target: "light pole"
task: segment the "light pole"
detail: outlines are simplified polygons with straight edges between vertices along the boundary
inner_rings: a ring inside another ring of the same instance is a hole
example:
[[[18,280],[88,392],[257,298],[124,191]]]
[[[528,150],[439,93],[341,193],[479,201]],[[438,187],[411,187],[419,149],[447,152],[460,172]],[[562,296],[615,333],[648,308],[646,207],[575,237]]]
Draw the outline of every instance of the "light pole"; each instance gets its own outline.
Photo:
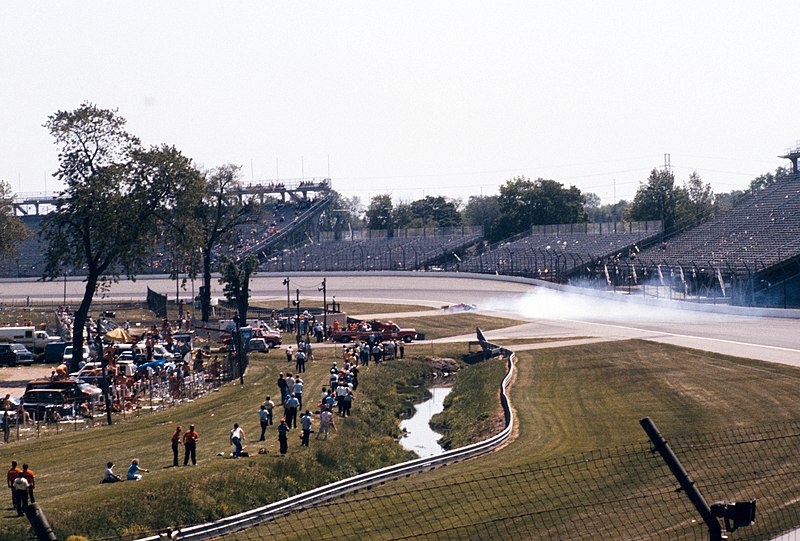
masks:
[[[289,277],[288,277],[284,279],[282,283],[286,286],[287,290],[287,312],[291,305],[290,294],[290,281]],[[287,315],[288,317],[288,312]]]
[[[296,342],[299,344],[301,338],[300,327],[300,290],[296,288],[296,299],[295,303],[296,309],[296,320],[295,324],[296,330]]]
[[[326,278],[323,278],[322,283],[320,289],[323,293],[323,317],[324,333],[327,333],[327,314],[328,310],[327,307],[327,303]]]

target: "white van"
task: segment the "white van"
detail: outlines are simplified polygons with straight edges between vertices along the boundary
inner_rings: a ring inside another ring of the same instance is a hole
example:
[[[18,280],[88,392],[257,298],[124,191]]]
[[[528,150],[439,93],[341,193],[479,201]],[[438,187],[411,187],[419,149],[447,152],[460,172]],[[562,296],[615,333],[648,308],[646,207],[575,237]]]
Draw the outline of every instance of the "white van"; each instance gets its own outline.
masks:
[[[0,327],[0,341],[5,341],[22,344],[34,353],[43,351],[49,342],[61,341],[59,337],[50,337],[47,332],[43,330],[38,330],[32,326],[25,326],[23,327]]]

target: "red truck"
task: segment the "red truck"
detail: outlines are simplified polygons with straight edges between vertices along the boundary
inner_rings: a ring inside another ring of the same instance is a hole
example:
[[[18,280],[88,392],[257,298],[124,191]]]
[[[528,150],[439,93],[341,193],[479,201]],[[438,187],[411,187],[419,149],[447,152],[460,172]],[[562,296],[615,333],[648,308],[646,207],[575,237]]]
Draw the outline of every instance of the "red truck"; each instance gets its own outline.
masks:
[[[332,331],[330,337],[331,341],[343,343],[354,341],[368,340],[371,335],[376,337],[378,341],[382,341],[392,339],[396,339],[408,343],[417,338],[417,333],[415,329],[401,329],[398,325],[391,321],[384,322],[378,321],[363,322],[357,323],[353,323],[349,324],[347,329],[341,329]]]

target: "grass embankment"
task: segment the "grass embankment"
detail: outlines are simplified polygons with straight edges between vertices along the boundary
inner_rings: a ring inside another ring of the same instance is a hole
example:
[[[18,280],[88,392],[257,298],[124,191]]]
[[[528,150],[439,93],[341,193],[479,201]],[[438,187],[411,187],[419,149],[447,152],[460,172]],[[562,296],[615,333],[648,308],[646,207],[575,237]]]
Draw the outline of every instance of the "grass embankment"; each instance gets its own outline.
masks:
[[[662,463],[648,452],[638,420],[646,416],[653,418],[664,435],[673,442],[689,436],[724,433],[732,428],[797,419],[800,414],[800,369],[643,341],[623,341],[523,352],[518,355],[518,373],[510,394],[519,428],[516,439],[496,453],[387,484],[362,495],[347,496],[329,505],[265,525],[240,539],[265,539],[288,528],[289,521],[310,526],[287,539],[315,538],[331,530],[339,537],[356,536],[360,539],[421,538],[616,538],[687,538],[697,518],[683,495],[674,493],[675,482]],[[703,449],[703,479],[708,483],[738,478],[745,474],[740,459],[722,461],[712,446]],[[643,447],[632,467],[625,467],[625,457],[598,463],[593,471],[582,451],[634,445]],[[791,502],[791,483],[768,486],[790,494],[769,509],[759,509],[759,524],[777,520],[792,521],[792,516],[779,517],[784,502]],[[774,459],[778,469],[761,471],[762,476],[798,470],[800,457],[782,455]],[[760,483],[756,481],[737,494],[714,494],[718,498],[748,499]],[[630,497],[630,502],[603,504]],[[512,472],[532,472],[519,478]],[[747,470],[764,467],[749,463]],[[652,485],[656,474],[660,484]]]
[[[395,318],[394,322],[402,328],[415,328],[417,332],[424,333],[426,340],[469,334],[474,334],[477,326],[485,331],[507,327],[519,324],[517,320],[467,313],[448,314],[444,313],[428,316]]]
[[[430,424],[435,431],[443,435],[437,442],[444,448],[449,450],[483,440],[503,429],[503,415],[499,400],[499,383],[506,373],[507,361],[503,359],[493,359],[476,364],[468,365],[459,372],[452,389],[444,401],[444,410],[432,418]]]
[[[193,403],[117,425],[7,445],[0,448],[0,462],[7,464],[12,458],[29,463],[38,477],[37,496],[60,539],[70,534],[87,534],[90,538],[155,529],[177,524],[195,524],[256,507],[332,481],[405,460],[413,456],[397,444],[398,431],[397,416],[424,397],[426,379],[432,375],[431,366],[414,358],[362,369],[352,418],[336,419],[338,430],[328,441],[313,441],[309,449],[299,447],[298,430],[289,438],[289,455],[278,457],[276,427],[268,428],[266,443],[255,442],[260,432],[257,410],[266,395],[277,395],[277,373],[289,367],[281,351],[253,359],[243,387],[233,383]],[[169,440],[176,423],[186,427],[196,423],[200,437],[197,467],[172,468]],[[339,349],[316,349],[317,360],[304,375],[306,407],[318,402],[320,388],[328,382],[328,370]],[[106,461],[114,461],[121,475],[135,456],[149,470],[142,481],[105,485],[99,484]],[[243,425],[252,457],[234,460],[215,456],[220,452],[231,452],[228,436],[234,422]],[[0,518],[0,540],[24,539],[28,523],[9,514]],[[254,454],[262,444],[269,449],[268,455]]]

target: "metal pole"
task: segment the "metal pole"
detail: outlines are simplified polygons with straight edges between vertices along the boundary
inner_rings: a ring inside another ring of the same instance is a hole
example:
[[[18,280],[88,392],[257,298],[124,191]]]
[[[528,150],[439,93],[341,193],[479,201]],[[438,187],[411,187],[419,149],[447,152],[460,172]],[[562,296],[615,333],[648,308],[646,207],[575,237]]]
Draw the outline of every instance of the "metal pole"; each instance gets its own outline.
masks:
[[[324,333],[327,333],[327,315],[328,311],[327,306],[327,299],[326,282],[326,278],[323,278],[322,285],[323,294],[324,308],[324,318],[323,322],[324,328]]]
[[[651,419],[647,417],[640,420],[640,424],[647,434],[655,449],[661,456],[692,503],[700,514],[708,529],[710,541],[722,541],[722,529],[717,519],[712,513],[710,508],[691,477],[685,470],[665,439],[660,433]]]
[[[296,330],[296,342],[299,343],[301,338],[300,327],[300,290],[296,288],[296,320],[295,324]]]
[[[289,277],[288,277],[283,280],[283,285],[285,285],[287,289],[287,313],[289,311],[288,310],[291,306],[290,293],[290,281]],[[288,313],[287,314],[288,317]]]
[[[238,314],[233,317],[236,328],[236,349],[239,372],[240,385],[244,385],[243,374],[243,346],[241,336],[241,322]]]

